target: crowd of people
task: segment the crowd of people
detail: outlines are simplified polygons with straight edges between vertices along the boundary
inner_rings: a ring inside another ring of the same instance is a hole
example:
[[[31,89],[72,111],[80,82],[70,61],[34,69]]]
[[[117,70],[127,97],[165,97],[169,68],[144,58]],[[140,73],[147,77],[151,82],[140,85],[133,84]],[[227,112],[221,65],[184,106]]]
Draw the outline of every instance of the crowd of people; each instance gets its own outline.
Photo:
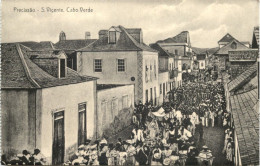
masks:
[[[1,165],[46,165],[46,159],[39,149],[34,149],[34,153],[32,154],[27,150],[23,150],[21,154],[18,154],[14,156],[8,161],[6,156],[4,153],[1,157]]]
[[[108,143],[105,138],[94,142],[88,141],[85,145],[81,145],[76,153],[75,157],[64,164],[73,165],[83,164],[90,165],[199,165],[203,164],[208,165],[212,165],[214,157],[208,147],[204,144],[199,144],[203,139],[203,127],[225,126],[226,118],[228,114],[225,109],[225,105],[224,90],[222,84],[207,84],[189,83],[169,92],[167,98],[161,107],[154,106],[150,103],[142,104],[141,102],[136,105],[132,118],[132,122],[133,130],[129,134],[129,138],[123,141],[120,137],[116,143]],[[229,154],[229,138],[228,135],[223,152]]]
[[[95,141],[87,140],[84,145],[80,145],[75,153],[64,165],[153,165],[212,165],[214,157],[210,149],[204,143],[202,146],[203,138],[203,127],[225,126],[225,144],[222,152],[226,154],[228,160],[232,162],[233,139],[232,130],[230,122],[230,115],[226,110],[224,91],[223,85],[219,83],[214,84],[206,83],[188,83],[180,87],[171,90],[161,107],[154,106],[150,103],[142,104],[141,102],[136,105],[132,118],[132,124],[133,128],[127,140],[123,140],[118,138],[117,142],[111,143],[105,138]],[[32,156],[27,150],[23,151],[23,155],[15,161],[20,164],[33,165],[40,165],[45,163],[44,157],[38,157],[41,151],[37,149]],[[6,161],[2,157],[2,162]]]

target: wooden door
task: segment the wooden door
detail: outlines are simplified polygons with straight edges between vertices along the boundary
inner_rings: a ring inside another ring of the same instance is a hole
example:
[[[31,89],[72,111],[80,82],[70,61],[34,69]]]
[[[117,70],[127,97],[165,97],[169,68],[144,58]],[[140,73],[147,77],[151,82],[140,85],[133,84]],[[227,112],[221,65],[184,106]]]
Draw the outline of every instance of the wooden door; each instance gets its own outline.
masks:
[[[80,104],[79,107],[79,113],[78,128],[78,145],[85,144],[86,138],[86,104],[84,103],[85,104]]]
[[[65,143],[64,134],[64,111],[60,111],[62,112],[55,113],[54,116],[54,131],[53,146],[52,163],[54,165],[58,165],[64,163],[64,148]]]

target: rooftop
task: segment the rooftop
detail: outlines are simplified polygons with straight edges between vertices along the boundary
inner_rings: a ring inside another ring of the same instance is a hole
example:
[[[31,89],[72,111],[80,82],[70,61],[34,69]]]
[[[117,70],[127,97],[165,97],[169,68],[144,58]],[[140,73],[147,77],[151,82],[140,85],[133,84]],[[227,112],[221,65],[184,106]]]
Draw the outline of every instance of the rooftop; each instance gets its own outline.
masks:
[[[229,43],[222,47],[218,49],[215,53],[216,54],[221,55],[219,54],[226,55],[228,54],[228,51],[234,50],[236,50],[232,48],[232,44],[235,43],[236,43],[236,49],[238,50],[242,50],[242,49],[244,50],[249,49],[249,48],[237,40],[235,39],[234,39],[229,42]]]
[[[14,89],[21,89],[40,88],[44,88],[71,84],[75,84],[88,81],[96,80],[96,77],[85,76],[81,76],[75,71],[71,69],[67,68],[67,76],[64,78],[57,78],[52,76],[43,70],[28,58],[28,52],[32,50],[20,44],[14,43],[6,43],[1,45],[2,53],[2,77],[1,85],[3,89],[9,88]]]
[[[99,31],[99,34],[103,34],[104,36],[87,46],[83,48],[78,50],[78,51],[91,52],[96,52],[115,51],[143,51],[156,52],[158,51],[154,50],[142,42],[140,43],[136,40],[134,38],[129,32],[135,32],[140,30],[138,29],[126,29],[122,26],[119,25],[118,27],[112,27],[121,31],[120,34],[119,38],[115,44],[112,44],[108,43],[108,38],[107,31],[105,30]]]
[[[253,78],[257,75],[258,66],[256,62],[255,64],[248,69],[242,73],[237,77],[233,80],[228,83],[228,87],[229,91],[233,92],[237,90],[243,86],[247,83]]]
[[[227,42],[228,43],[234,40],[236,40],[233,36],[228,33],[226,35],[221,38],[218,42]]]
[[[187,31],[182,31],[182,32],[175,36],[170,38],[168,38],[164,40],[160,40],[155,43],[186,43],[190,45],[190,43],[189,32]]]
[[[52,42],[48,41],[37,42],[31,41],[27,41],[23,42],[16,42],[19,43],[31,49],[31,50],[42,51],[53,50],[55,49]]]
[[[175,55],[171,53],[170,53],[166,50],[161,47],[158,43],[153,43],[155,44],[150,44],[150,47],[158,51],[159,52],[159,56],[162,57],[174,57]]]
[[[241,160],[243,165],[258,165],[259,163],[259,114],[258,110],[259,106],[258,95],[258,89],[253,89],[253,90],[240,94],[235,95],[230,97],[231,100],[232,116],[234,120],[234,124],[237,137],[240,155],[241,156]]]
[[[72,40],[63,40],[58,42],[53,46],[57,49],[68,50],[77,50],[85,47],[97,40],[98,39],[76,39]]]

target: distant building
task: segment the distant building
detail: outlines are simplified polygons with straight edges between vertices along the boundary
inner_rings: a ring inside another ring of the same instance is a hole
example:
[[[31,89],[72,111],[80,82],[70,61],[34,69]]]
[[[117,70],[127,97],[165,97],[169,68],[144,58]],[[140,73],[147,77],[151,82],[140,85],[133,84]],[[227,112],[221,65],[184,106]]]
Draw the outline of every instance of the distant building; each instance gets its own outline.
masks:
[[[193,68],[194,59],[191,45],[189,33],[188,31],[184,31],[179,34],[171,38],[168,38],[164,40],[157,41],[156,43],[158,43],[163,49],[169,51],[167,52],[177,55],[181,55],[178,57],[176,57],[176,60],[181,60],[182,69],[191,71]]]
[[[259,26],[255,27],[254,28],[252,42],[252,48],[257,48],[258,50],[259,46]]]
[[[2,126],[6,126],[2,130],[2,154],[6,154],[8,158],[22,152],[25,148],[31,152],[38,147],[46,157],[49,164],[57,165],[61,164],[65,161],[73,154],[80,144],[83,144],[87,138],[92,139],[96,137],[96,130],[95,126],[96,120],[96,83],[97,77],[81,76],[73,70],[66,67],[67,55],[62,51],[40,51],[36,52],[21,44],[2,44],[2,53],[1,57],[2,61],[1,94]]]
[[[128,84],[126,85],[133,84],[135,87],[135,102],[140,101],[144,103],[151,100],[155,104],[158,102],[157,99],[159,95],[158,72],[158,52],[143,43],[143,37],[141,29],[128,29],[121,26],[113,26],[107,30],[99,30],[99,39],[84,48],[77,50],[77,70],[80,74],[85,75],[92,75],[99,78],[98,84],[122,84],[120,85]]]
[[[230,66],[229,58],[228,53],[228,51],[236,50],[240,50],[241,49],[245,50],[249,49],[249,48],[234,38],[229,34],[227,34],[218,42],[220,47],[214,54],[214,55],[218,62],[217,63],[218,69],[219,71],[228,70]]]
[[[155,44],[150,44],[150,47],[158,51],[159,59],[159,84],[160,88],[159,103],[161,104],[164,100],[168,91],[172,90],[172,88],[180,86],[182,83],[182,81],[181,72],[182,74],[181,58],[177,58],[180,56],[169,52],[161,47],[158,43],[153,43]],[[177,76],[180,75],[179,77]],[[179,66],[178,64],[179,62]]]
[[[206,69],[207,64],[208,66],[207,61],[208,63],[207,58],[207,54],[205,53],[200,53],[202,54],[198,54],[196,60],[197,58],[198,64],[198,66],[200,70],[205,69]]]
[[[76,50],[83,48],[87,46],[97,40],[98,39],[91,39],[91,35],[90,32],[85,32],[85,39],[67,39],[66,36],[65,32],[62,31],[59,36],[59,40],[58,42],[54,44],[55,49],[64,50],[66,54],[68,57],[67,62],[67,66],[72,69],[76,71],[78,70],[77,67],[78,66],[77,61],[78,61],[77,58]]]

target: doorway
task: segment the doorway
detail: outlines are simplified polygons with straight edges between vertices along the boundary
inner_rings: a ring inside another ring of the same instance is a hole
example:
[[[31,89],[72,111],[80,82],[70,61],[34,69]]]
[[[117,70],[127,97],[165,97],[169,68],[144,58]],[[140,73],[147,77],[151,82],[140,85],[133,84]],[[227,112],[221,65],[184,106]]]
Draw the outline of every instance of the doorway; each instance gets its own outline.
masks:
[[[63,163],[64,163],[64,148],[65,143],[64,132],[64,111],[59,111],[61,112],[54,113],[54,131],[53,146],[52,163],[54,165],[59,165]]]

